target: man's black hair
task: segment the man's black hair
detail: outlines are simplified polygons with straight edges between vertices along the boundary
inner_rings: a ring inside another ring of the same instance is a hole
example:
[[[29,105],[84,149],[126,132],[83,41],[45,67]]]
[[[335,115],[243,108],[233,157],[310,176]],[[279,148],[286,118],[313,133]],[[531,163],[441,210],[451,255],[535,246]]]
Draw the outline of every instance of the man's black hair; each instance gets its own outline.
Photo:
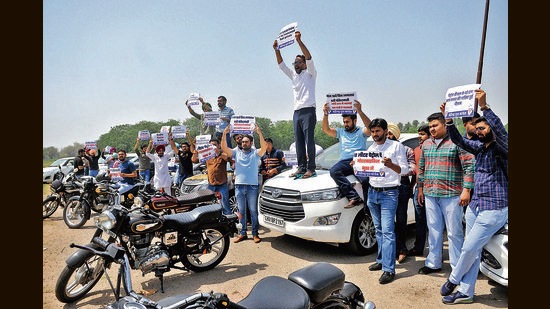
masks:
[[[463,123],[464,124],[468,123],[470,121],[477,119],[481,117],[479,113],[478,112],[474,112],[474,113],[473,117],[462,117],[461,119]]]
[[[246,134],[242,135],[243,137],[244,140],[244,137],[248,137],[252,145],[253,143],[253,136],[249,134]]]
[[[190,144],[187,142],[183,142],[180,146],[181,147],[183,145],[188,145],[186,146],[190,147]]]
[[[295,56],[298,57],[302,59],[304,63],[306,62],[306,58],[305,55],[301,54]]]
[[[227,100],[225,96],[219,96],[218,99],[222,99],[223,102],[227,102]]]
[[[357,119],[357,114],[342,114],[342,116],[343,118],[350,117],[351,120],[353,120]]]
[[[388,125],[386,120],[382,118],[376,118],[372,120],[368,127],[369,129],[370,130],[375,127],[379,127],[383,129],[384,130],[386,130]]]
[[[210,141],[211,142],[217,142],[215,143],[220,144],[220,140],[214,137],[215,138],[211,138]]]
[[[273,144],[273,140],[269,137],[268,137],[263,140],[269,143]]]
[[[442,123],[445,124],[445,119],[444,115],[440,112],[437,112],[432,114],[427,117],[427,121],[429,122],[433,120],[438,120]]]
[[[420,126],[417,131],[420,132],[422,131],[429,135],[430,134],[429,130],[429,126],[428,124],[424,124]]]

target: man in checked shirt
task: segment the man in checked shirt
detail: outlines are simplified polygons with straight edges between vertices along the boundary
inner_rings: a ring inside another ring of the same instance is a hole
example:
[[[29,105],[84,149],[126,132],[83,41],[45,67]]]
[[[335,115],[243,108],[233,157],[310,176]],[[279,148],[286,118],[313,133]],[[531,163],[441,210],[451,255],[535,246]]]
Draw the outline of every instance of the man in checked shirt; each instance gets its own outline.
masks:
[[[465,214],[466,224],[466,236],[460,256],[448,279],[441,288],[442,301],[446,304],[463,303],[472,303],[477,276],[480,268],[480,257],[482,249],[489,241],[493,234],[508,222],[508,134],[502,122],[494,113],[486,102],[486,94],[483,90],[477,89],[475,96],[483,116],[474,121],[475,133],[480,140],[472,140],[462,137],[454,124],[452,118],[446,120],[446,124],[451,140],[460,147],[476,156],[473,195]],[[444,114],[446,102],[440,105],[440,109]],[[458,292],[453,292],[458,285]]]

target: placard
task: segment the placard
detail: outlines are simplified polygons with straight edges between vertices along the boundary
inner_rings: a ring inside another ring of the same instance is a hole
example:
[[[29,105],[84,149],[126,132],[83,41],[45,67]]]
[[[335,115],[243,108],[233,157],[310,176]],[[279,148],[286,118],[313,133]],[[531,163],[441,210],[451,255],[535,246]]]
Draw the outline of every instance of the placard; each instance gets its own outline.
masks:
[[[111,179],[111,181],[117,182],[123,180],[123,178],[121,175],[121,173],[120,168],[109,168],[109,175]]]
[[[187,127],[185,125],[182,125],[178,126],[172,126],[171,129],[172,134],[172,138],[186,138]]]
[[[285,163],[289,166],[293,166],[298,164],[296,152],[292,151],[283,151],[285,160]]]
[[[158,145],[166,145],[169,143],[168,140],[168,133],[166,132],[160,132],[158,133],[153,133],[152,135],[153,145],[157,146]]]
[[[475,90],[480,88],[482,84],[470,84],[451,88],[447,89],[445,102],[446,102],[444,115],[446,119],[464,117],[473,117],[476,108],[475,97]]]
[[[230,123],[230,133],[233,134],[252,134],[254,133],[255,123],[255,117],[253,116],[239,115],[232,117]]]
[[[283,27],[280,32],[277,38],[277,47],[279,50],[294,43],[295,41],[295,31],[296,33],[298,23],[297,22],[293,22]]]
[[[200,163],[203,163],[212,158],[216,157],[216,151],[217,147],[209,143],[207,144],[203,144],[197,145],[196,150],[198,154],[198,158]]]
[[[211,137],[212,138],[210,134],[205,134],[207,135],[200,135],[196,136],[195,140],[196,144],[197,147],[199,145],[210,144]]]
[[[354,173],[356,176],[367,177],[385,177],[384,167],[384,163],[382,161],[384,157],[382,152],[378,151],[355,151],[353,159],[354,162],[353,167]]]
[[[140,141],[147,141],[151,139],[151,136],[149,131],[147,130],[140,130],[138,133],[138,137]]]
[[[355,91],[351,92],[335,93],[330,93],[326,95],[326,101],[328,104],[329,110],[329,114],[356,114],[357,112],[355,108],[356,92]]]
[[[215,126],[220,124],[221,122],[220,115],[221,117],[220,111],[213,111],[209,112],[204,112],[204,124],[207,126]]]
[[[163,126],[160,128],[160,132],[164,132],[168,133],[170,132],[170,128],[172,127],[169,126]]]
[[[187,100],[187,105],[192,107],[195,106],[200,106],[201,104],[200,99],[199,101],[200,94],[198,93],[190,93],[190,94]]]
[[[95,141],[88,141],[86,142],[85,143],[85,148],[86,150],[97,149],[97,142]]]

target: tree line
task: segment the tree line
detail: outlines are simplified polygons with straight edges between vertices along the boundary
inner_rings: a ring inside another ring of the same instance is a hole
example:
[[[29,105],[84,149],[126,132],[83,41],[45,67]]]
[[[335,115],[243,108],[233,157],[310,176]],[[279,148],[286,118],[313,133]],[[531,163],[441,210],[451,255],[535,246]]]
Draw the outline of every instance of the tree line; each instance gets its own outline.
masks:
[[[159,132],[162,126],[172,126],[185,125],[192,137],[199,135],[199,130],[201,125],[198,119],[192,117],[186,119],[181,123],[177,120],[173,119],[163,122],[140,121],[134,124],[123,124],[112,127],[108,132],[103,134],[96,139],[98,146],[102,151],[107,146],[115,147],[118,149],[123,149],[129,152],[133,152],[136,139],[140,130],[147,130],[151,133]],[[294,141],[293,124],[292,120],[281,120],[273,122],[271,119],[263,117],[256,117],[255,119],[261,130],[265,138],[269,137],[273,139],[274,147],[278,149],[287,150]],[[84,148],[84,143],[74,142],[73,145],[69,145],[59,149],[53,146],[47,147],[43,147],[43,160],[49,160],[63,157],[76,156],[78,148]],[[322,131],[321,121],[318,121],[315,128],[315,143],[319,145],[325,149],[330,146],[338,142],[338,139],[329,136]],[[425,121],[421,122],[415,120],[404,124],[400,122],[397,124],[402,133],[417,133],[418,127],[426,123]],[[330,122],[330,127],[343,127],[342,120]],[[455,119],[458,128],[461,133],[464,133],[464,128],[460,119]],[[177,144],[187,141],[185,138],[174,139]],[[255,138],[254,143],[257,148],[261,146]],[[145,144],[147,141],[141,141],[140,145]],[[363,125],[359,120],[359,125]]]

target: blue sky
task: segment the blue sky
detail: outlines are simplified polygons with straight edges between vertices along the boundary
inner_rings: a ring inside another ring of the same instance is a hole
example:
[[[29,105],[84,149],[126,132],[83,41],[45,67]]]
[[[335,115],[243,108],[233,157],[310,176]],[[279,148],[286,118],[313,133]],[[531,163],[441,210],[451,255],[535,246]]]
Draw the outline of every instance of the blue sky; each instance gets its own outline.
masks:
[[[311,52],[318,73],[316,86],[317,114],[320,121],[326,93],[355,91],[367,115],[372,118],[380,117],[392,122],[424,121],[429,114],[438,111],[448,88],[475,83],[477,74],[486,1],[476,0],[312,1],[250,1],[145,1],[141,0],[91,1],[48,0],[43,2],[43,146],[63,147],[75,143],[96,140],[113,126],[148,121],[182,120],[191,117],[184,103],[191,92],[198,92],[207,101],[215,104],[217,96],[224,95],[237,114],[267,117],[274,121],[293,119],[291,81],[278,69],[272,45],[281,28],[292,22],[297,22],[303,41]],[[483,64],[482,87],[487,93],[487,101],[504,122],[508,123],[508,1],[495,0],[490,3]],[[281,50],[283,58],[289,66],[300,50],[296,43]],[[331,115],[328,121],[341,121],[338,115]]]

